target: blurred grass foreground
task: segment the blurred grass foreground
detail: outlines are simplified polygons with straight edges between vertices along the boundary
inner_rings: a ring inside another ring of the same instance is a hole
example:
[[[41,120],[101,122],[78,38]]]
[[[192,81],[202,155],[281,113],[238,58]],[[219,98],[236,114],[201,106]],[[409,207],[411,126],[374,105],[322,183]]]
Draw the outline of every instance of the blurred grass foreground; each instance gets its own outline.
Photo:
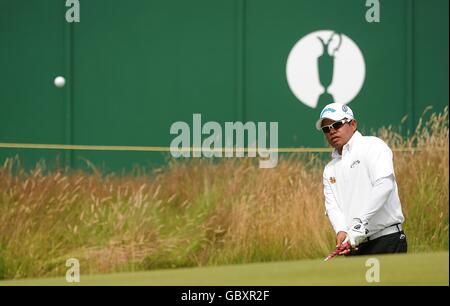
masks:
[[[8,159],[0,169],[0,279],[57,276],[66,275],[66,260],[73,257],[79,259],[82,274],[103,273],[224,264],[304,259],[324,257],[334,246],[334,234],[324,213],[322,186],[322,173],[324,161],[311,154],[303,155],[282,156],[277,167],[273,169],[259,169],[256,161],[251,159],[194,160],[173,162],[149,175],[103,175],[63,169],[47,170],[41,163],[31,170],[23,169],[16,158]],[[405,228],[409,241],[409,252],[448,250],[449,166],[449,145],[448,108],[441,113],[432,114],[426,122],[421,120],[416,130],[405,137],[390,126],[375,133],[393,148],[418,150],[396,151],[394,155],[396,175],[406,220]]]

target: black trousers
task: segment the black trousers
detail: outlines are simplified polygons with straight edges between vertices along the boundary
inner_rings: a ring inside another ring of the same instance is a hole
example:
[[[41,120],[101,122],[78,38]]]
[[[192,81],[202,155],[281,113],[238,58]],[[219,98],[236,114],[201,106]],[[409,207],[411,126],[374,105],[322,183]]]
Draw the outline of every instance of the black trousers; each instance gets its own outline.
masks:
[[[383,236],[376,239],[365,242],[358,246],[358,250],[352,250],[349,256],[360,255],[382,254],[397,253],[407,253],[407,243],[406,236],[403,231]]]

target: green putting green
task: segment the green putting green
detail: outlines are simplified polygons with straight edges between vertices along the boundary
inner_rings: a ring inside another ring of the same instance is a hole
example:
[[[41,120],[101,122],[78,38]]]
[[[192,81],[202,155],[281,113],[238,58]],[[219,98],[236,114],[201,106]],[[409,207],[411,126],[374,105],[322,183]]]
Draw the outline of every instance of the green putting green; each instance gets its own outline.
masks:
[[[81,282],[76,285],[154,285],[171,286],[175,285],[188,286],[231,285],[235,286],[258,285],[285,285],[289,286],[308,285],[444,285],[449,286],[449,252],[443,252],[404,255],[389,255],[345,258],[339,257],[327,262],[320,260],[307,260],[283,262],[260,263],[237,265],[179,269],[100,275],[83,275],[81,266]],[[57,278],[16,280],[0,282],[0,286],[37,285],[73,285],[66,282],[64,277]],[[379,282],[367,282],[366,273],[376,278],[377,273],[370,273],[377,267],[372,264],[371,258],[376,258],[379,263]]]

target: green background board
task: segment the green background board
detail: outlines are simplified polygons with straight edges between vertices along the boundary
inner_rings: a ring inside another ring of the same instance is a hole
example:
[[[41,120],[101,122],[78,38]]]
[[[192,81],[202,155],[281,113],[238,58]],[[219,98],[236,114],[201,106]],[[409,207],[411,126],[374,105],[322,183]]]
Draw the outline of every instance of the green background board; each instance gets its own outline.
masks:
[[[328,29],[347,35],[358,45],[364,56],[366,67],[365,82],[360,92],[349,104],[355,113],[363,131],[387,125],[399,125],[402,118],[408,114],[407,127],[414,127],[424,108],[429,105],[440,112],[448,103],[448,0],[411,0],[381,1],[381,23],[369,23],[365,20],[366,10],[365,1],[259,0],[146,0],[116,1],[98,0],[80,1],[80,23],[67,24],[65,0],[0,0],[0,142],[23,143],[141,146],[169,146],[174,136],[169,134],[171,123],[184,120],[192,126],[192,113],[202,113],[202,121],[254,121],[279,122],[279,147],[324,147],[324,139],[313,127],[323,104],[314,109],[300,103],[289,88],[286,78],[286,62],[290,51],[299,39],[314,31]],[[87,151],[55,151],[0,149],[0,161],[17,153],[25,164],[30,166],[43,157],[52,161],[58,155],[73,167],[82,167],[86,158],[106,171],[130,168],[134,165],[156,165],[166,160],[162,153]],[[66,76],[67,84],[61,89],[55,87],[52,82],[57,75]]]
[[[60,17],[64,12],[64,7],[59,0],[44,1],[46,5],[42,5],[43,1],[34,0],[30,1],[6,1],[0,0],[0,7],[0,142],[35,143],[65,143],[65,108],[64,91],[55,90],[52,79],[64,70],[64,25]],[[57,155],[52,151],[7,150],[0,148],[0,162],[7,156],[19,154],[23,162],[30,166],[38,159],[47,158],[54,161]]]

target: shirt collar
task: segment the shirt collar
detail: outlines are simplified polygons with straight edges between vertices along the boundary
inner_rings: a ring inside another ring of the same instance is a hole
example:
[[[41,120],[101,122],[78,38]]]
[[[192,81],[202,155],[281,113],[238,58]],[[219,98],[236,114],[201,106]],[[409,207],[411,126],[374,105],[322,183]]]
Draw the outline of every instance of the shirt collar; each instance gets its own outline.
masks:
[[[343,147],[343,148],[342,152],[347,151],[349,151],[350,152],[357,142],[362,136],[362,135],[359,131],[355,131],[351,138],[350,139]],[[336,158],[341,157],[341,156],[335,148],[332,153],[332,158]]]

